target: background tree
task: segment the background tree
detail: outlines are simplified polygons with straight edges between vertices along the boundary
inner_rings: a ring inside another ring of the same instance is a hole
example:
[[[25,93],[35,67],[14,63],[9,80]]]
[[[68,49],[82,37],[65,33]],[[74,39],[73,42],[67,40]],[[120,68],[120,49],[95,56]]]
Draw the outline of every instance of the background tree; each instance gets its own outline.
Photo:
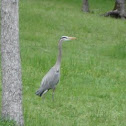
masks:
[[[89,12],[89,5],[88,0],[83,0],[83,4],[82,9],[83,12]]]
[[[18,0],[1,0],[1,48],[2,74],[2,116],[4,119],[8,119],[16,121],[18,125],[24,125],[22,107],[22,89],[21,70],[20,52],[19,47],[19,24],[18,4]]]
[[[105,16],[109,16],[117,18],[126,18],[126,0],[115,0],[115,5],[113,10],[108,12],[103,15]]]

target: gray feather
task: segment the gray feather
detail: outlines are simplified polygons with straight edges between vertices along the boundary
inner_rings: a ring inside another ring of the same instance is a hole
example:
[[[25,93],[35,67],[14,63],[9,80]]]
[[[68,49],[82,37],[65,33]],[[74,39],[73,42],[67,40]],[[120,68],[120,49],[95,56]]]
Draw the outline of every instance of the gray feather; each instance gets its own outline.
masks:
[[[59,71],[58,67],[56,67],[56,64],[55,66],[51,68],[48,72],[43,78],[41,82],[41,84],[40,88],[36,91],[36,95],[43,96],[41,95],[45,92],[44,91],[52,89],[56,89],[55,88],[59,81],[60,77],[60,69]]]

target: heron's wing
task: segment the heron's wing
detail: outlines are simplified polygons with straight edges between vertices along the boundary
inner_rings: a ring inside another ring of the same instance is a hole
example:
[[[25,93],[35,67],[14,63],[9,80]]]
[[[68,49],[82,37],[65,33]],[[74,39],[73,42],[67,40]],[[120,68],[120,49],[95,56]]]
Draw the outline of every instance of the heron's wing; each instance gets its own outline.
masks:
[[[41,87],[45,90],[49,89],[54,88],[59,81],[59,78],[60,74],[58,70],[58,73],[54,67],[52,67],[49,71],[43,78],[41,83]]]

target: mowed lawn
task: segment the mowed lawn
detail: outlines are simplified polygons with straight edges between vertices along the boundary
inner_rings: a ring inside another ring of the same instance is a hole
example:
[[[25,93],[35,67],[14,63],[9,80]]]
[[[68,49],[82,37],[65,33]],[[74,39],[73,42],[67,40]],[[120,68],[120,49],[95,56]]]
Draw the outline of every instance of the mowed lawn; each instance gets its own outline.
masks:
[[[100,16],[102,14],[112,9],[114,5],[114,0],[90,0],[90,8],[93,12],[89,14],[81,12],[81,8],[82,4],[81,0],[20,0],[20,45],[22,64],[23,92],[23,105],[25,126],[126,126],[126,21],[117,19],[107,18]],[[59,38],[63,35],[78,37],[73,41],[68,41],[63,43],[63,50],[60,82],[55,90],[54,103],[52,100],[52,91],[50,90],[45,96],[45,100],[35,95],[36,90],[38,89],[42,78],[55,63],[58,51],[58,44]],[[2,90],[0,85],[0,87],[0,93]]]

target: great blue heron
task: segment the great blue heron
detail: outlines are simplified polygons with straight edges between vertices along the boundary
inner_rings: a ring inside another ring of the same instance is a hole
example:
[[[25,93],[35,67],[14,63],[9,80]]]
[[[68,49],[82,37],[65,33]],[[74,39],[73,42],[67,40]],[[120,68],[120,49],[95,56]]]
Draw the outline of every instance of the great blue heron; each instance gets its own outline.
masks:
[[[44,94],[51,89],[53,89],[52,96],[53,101],[54,99],[54,94],[55,88],[59,81],[60,75],[60,67],[61,63],[62,49],[62,42],[65,41],[76,39],[75,37],[62,36],[59,41],[58,49],[59,49],[57,60],[55,64],[48,72],[43,78],[41,82],[40,88],[36,91],[36,95],[40,96],[40,97]]]

